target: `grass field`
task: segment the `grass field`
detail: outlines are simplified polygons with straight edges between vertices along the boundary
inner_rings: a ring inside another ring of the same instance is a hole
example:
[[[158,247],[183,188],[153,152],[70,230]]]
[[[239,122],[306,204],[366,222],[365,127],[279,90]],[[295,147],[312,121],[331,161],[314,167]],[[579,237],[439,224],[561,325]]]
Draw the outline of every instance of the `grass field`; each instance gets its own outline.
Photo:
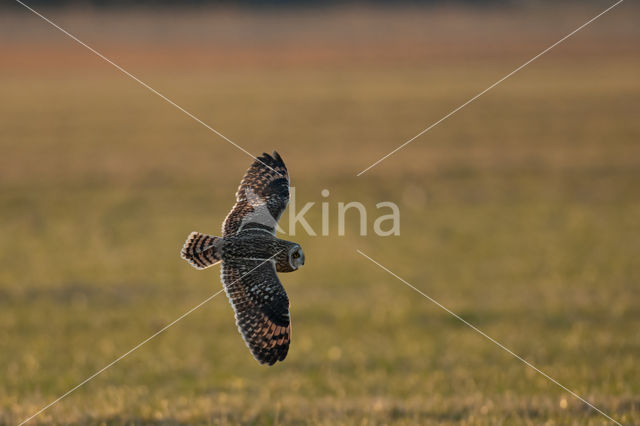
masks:
[[[281,276],[292,302],[293,342],[286,361],[268,369],[255,363],[235,329],[231,306],[220,295],[31,421],[43,424],[315,423],[320,424],[607,424],[607,420],[355,252],[360,249],[624,424],[640,424],[640,119],[640,29],[633,23],[639,9],[624,4],[366,174],[356,178],[358,172],[606,7],[592,2],[583,8],[494,11],[433,9],[387,12],[344,9],[280,14],[213,11],[179,14],[53,13],[55,20],[254,154],[278,149],[287,163],[300,203],[317,202],[307,217],[314,228],[320,229],[320,202],[327,200],[334,215],[339,201],[362,201],[370,211],[370,231],[377,201],[395,201],[401,208],[400,237],[358,236],[355,218],[342,238],[332,216],[330,236],[310,237],[300,230],[294,239],[303,245],[308,262],[299,272]],[[179,258],[179,248],[193,229],[216,234],[250,158],[28,13],[18,9],[2,17],[0,36],[0,212],[0,424],[17,424],[221,288],[218,270],[195,271]]]

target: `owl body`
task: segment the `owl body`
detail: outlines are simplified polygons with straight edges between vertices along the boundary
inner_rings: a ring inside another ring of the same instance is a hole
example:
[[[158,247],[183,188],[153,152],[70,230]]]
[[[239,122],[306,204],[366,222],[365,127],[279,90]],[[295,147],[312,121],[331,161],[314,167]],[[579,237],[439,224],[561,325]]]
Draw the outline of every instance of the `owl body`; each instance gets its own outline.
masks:
[[[285,165],[278,153],[271,155],[265,153],[252,164],[245,174],[236,193],[236,202],[223,223],[221,237],[195,232],[190,234],[181,251],[181,256],[197,269],[204,269],[221,262],[221,280],[235,313],[237,327],[254,357],[261,363],[271,365],[278,361],[284,360],[288,352],[291,335],[291,328],[288,297],[278,277],[276,272],[293,272],[304,264],[306,258],[299,244],[276,238],[277,223],[289,202],[289,176]]]
[[[260,259],[262,260],[273,259],[277,272],[292,272],[298,269],[304,262],[304,255],[299,244],[274,237],[261,231],[251,230],[246,230],[235,236],[223,238],[220,250],[220,257],[223,262],[226,261],[246,259]],[[300,257],[294,257],[297,253]]]

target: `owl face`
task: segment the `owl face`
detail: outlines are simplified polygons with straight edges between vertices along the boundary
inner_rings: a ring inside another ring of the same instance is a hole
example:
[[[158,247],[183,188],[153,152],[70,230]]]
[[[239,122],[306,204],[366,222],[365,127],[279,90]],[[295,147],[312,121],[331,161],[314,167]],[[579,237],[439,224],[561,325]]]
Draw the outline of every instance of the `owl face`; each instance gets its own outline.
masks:
[[[300,246],[296,244],[290,249],[289,254],[289,262],[294,271],[296,270],[305,263],[305,256]]]

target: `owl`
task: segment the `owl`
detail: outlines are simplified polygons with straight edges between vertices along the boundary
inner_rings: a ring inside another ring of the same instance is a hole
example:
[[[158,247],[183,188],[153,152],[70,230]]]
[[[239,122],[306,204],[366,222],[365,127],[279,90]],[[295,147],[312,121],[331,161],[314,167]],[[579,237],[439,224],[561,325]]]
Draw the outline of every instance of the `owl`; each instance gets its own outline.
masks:
[[[276,237],[277,223],[287,206],[289,199],[289,177],[286,166],[278,153],[274,151],[272,155],[265,153],[256,159],[244,175],[236,194],[236,203],[222,223],[222,237],[193,232],[189,235],[181,251],[181,257],[197,269],[204,269],[221,262],[221,281],[235,313],[236,324],[241,335],[252,354],[259,363],[271,365],[284,360],[288,352],[291,336],[291,323],[288,297],[278,277],[278,272],[293,272],[305,264],[305,256],[300,245]]]

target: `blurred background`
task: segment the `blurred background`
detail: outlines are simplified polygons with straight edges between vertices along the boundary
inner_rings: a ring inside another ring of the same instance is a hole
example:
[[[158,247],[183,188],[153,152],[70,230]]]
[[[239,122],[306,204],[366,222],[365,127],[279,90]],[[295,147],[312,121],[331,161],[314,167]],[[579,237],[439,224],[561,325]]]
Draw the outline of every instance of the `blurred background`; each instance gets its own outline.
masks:
[[[37,424],[317,423],[322,424],[604,424],[607,420],[354,252],[359,248],[624,424],[640,423],[640,262],[640,78],[640,8],[631,1],[622,4],[390,158],[357,178],[357,173],[612,4],[608,2],[326,2],[175,2],[39,1],[28,4],[254,154],[275,149],[282,153],[296,188],[298,206],[315,201],[306,219],[319,231],[321,201],[330,205],[330,236],[310,237],[300,230],[294,239],[303,245],[308,263],[298,272],[281,276],[292,302],[293,340],[287,361],[266,369],[251,358],[235,327],[232,310],[222,294],[33,420]],[[218,270],[194,271],[178,255],[185,238],[193,229],[215,234],[234,201],[235,188],[251,159],[18,4],[7,1],[0,12],[0,423],[15,425],[221,288]],[[394,201],[401,208],[401,236],[379,238],[371,232],[379,201]],[[359,237],[357,215],[350,216],[346,236],[337,236],[337,202],[360,201],[367,207],[369,236]]]

